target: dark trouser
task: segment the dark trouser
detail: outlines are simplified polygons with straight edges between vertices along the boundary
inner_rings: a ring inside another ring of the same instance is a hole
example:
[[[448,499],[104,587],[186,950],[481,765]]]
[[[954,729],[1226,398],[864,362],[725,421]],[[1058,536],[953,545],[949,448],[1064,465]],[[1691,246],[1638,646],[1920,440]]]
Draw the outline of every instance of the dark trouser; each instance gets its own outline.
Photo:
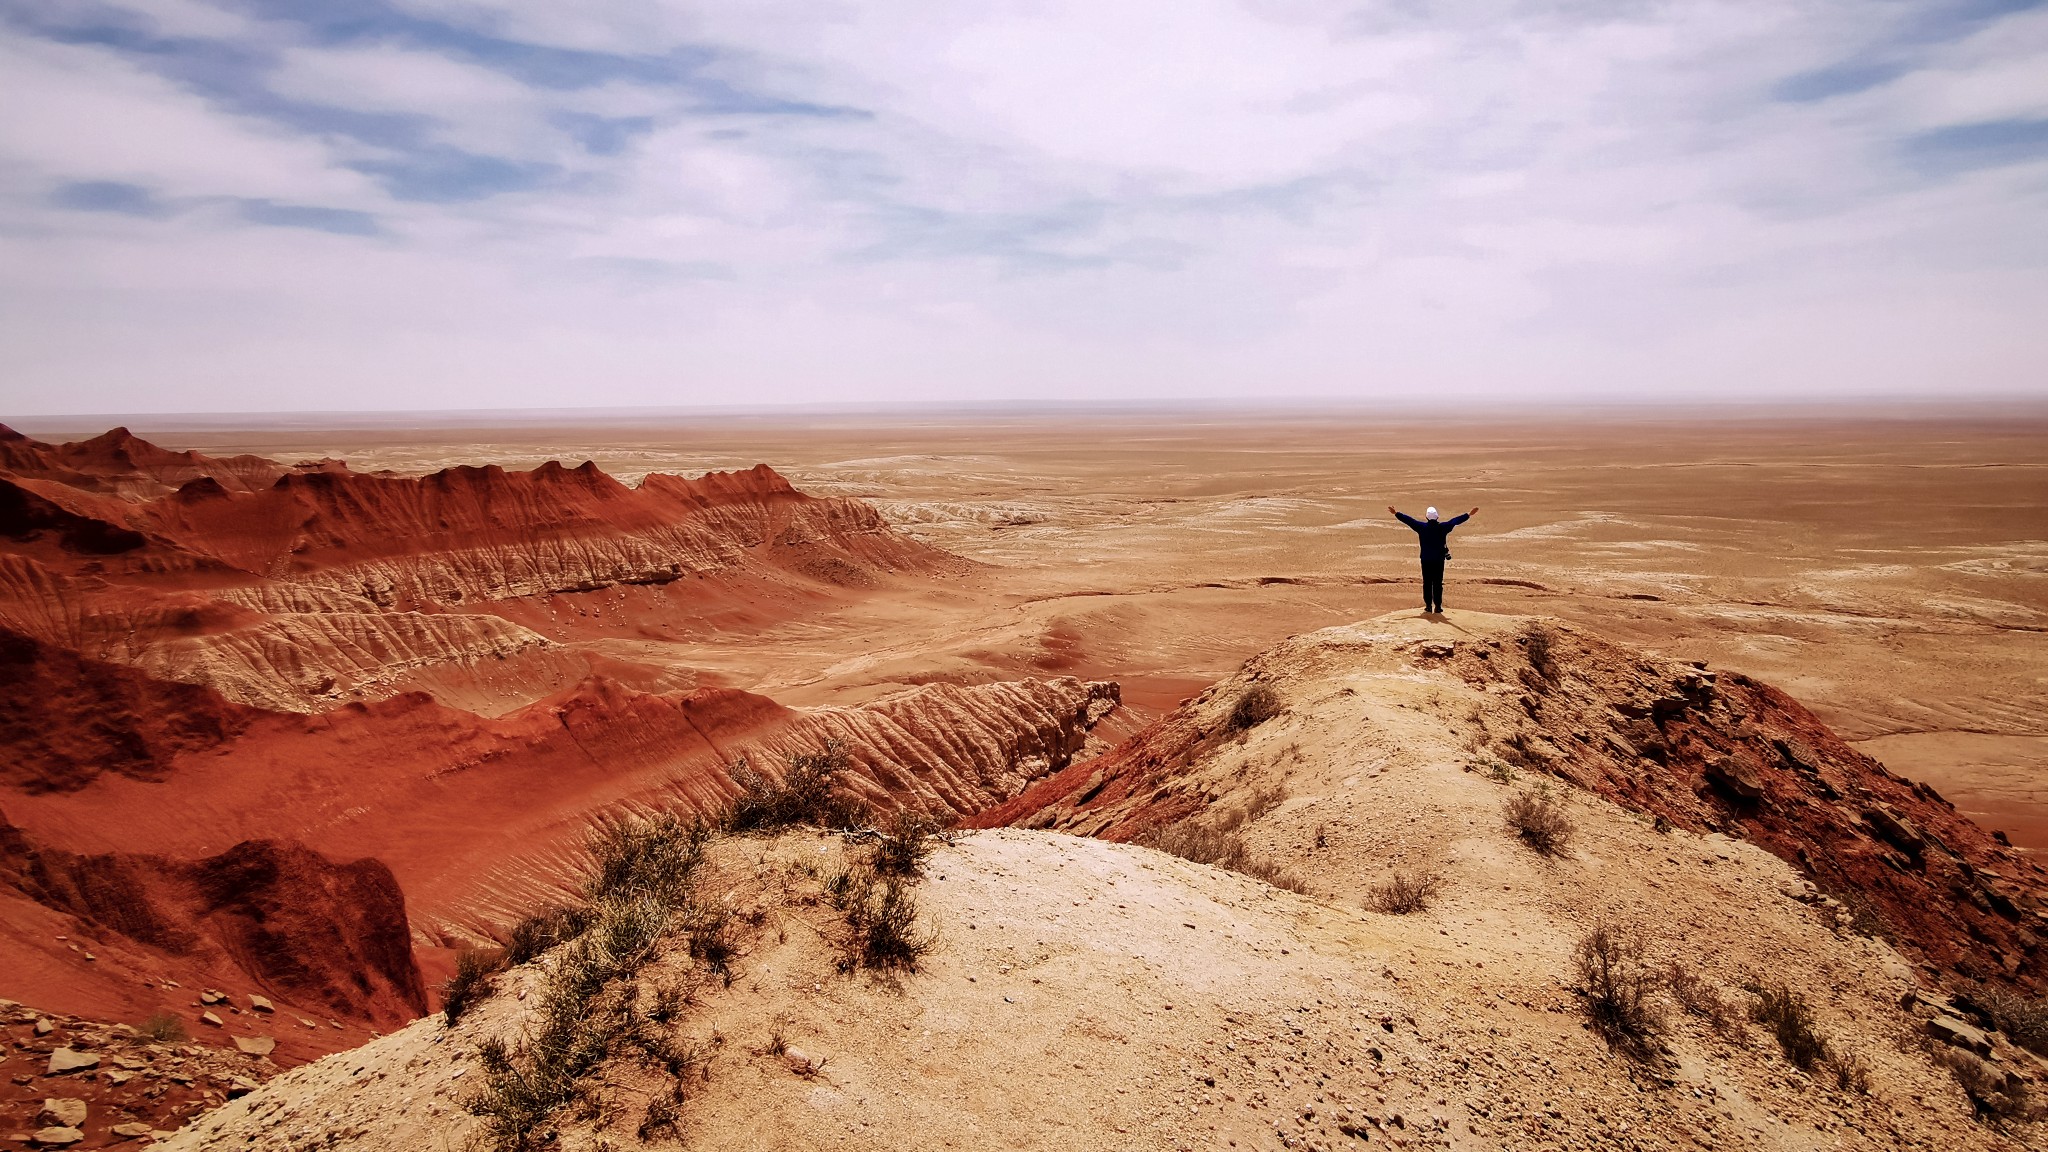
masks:
[[[1423,594],[1426,611],[1442,612],[1443,580],[1445,557],[1425,557],[1421,558],[1422,572]]]

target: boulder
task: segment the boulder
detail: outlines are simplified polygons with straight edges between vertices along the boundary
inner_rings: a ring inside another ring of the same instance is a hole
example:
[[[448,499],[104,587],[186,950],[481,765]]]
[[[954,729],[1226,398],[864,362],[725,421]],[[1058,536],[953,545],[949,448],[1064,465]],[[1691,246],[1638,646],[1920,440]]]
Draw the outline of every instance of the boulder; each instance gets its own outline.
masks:
[[[148,1124],[139,1122],[128,1122],[111,1126],[109,1133],[118,1140],[128,1140],[151,1136],[153,1131]]]
[[[88,1105],[84,1100],[73,1098],[46,1098],[37,1119],[41,1122],[53,1126],[78,1128],[82,1126],[88,1115]]]
[[[271,1001],[260,995],[252,994],[248,997],[252,1011],[270,1013],[274,1011],[274,1007]]]
[[[47,1035],[54,1030],[55,1024],[46,1017],[38,1017],[34,1024],[34,1031],[36,1035]]]
[[[75,1127],[54,1126],[41,1129],[33,1133],[30,1138],[32,1144],[38,1147],[67,1147],[78,1143],[84,1139],[84,1133]]]
[[[1727,793],[1743,800],[1754,801],[1762,799],[1765,794],[1764,786],[1755,773],[1745,764],[1731,757],[1722,756],[1708,761],[1704,766],[1704,773],[1709,781]]]
[[[246,1054],[259,1057],[270,1055],[276,1046],[275,1038],[268,1036],[234,1036],[233,1040],[237,1049]]]
[[[1980,1055],[1990,1055],[1992,1051],[1991,1041],[1985,1033],[1960,1019],[1938,1014],[1927,1022],[1926,1029],[1930,1036],[1956,1047],[1968,1049]]]
[[[100,1057],[94,1054],[78,1052],[66,1047],[60,1047],[50,1054],[47,1075],[59,1075],[97,1067],[100,1062]]]

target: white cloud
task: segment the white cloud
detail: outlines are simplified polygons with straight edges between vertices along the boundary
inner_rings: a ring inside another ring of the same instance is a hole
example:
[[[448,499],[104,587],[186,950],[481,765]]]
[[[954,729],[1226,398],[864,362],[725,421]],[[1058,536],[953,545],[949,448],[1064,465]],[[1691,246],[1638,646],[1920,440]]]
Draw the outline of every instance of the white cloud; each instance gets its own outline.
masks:
[[[1895,81],[1804,104],[1772,98],[1784,79],[1861,60],[1912,7],[1811,0],[1764,6],[1693,0],[1646,6],[1350,5],[1294,0],[1097,3],[1015,0],[963,9],[919,3],[780,0],[718,6],[615,0],[579,5],[406,0],[412,14],[534,44],[634,57],[585,85],[525,84],[483,44],[456,55],[393,28],[349,40],[242,22],[180,0],[184,34],[222,38],[267,62],[197,93],[119,51],[0,33],[1,166],[0,345],[8,348],[0,405],[15,410],[749,402],[858,397],[1485,394],[1814,394],[1969,387],[2040,394],[2048,361],[2041,160],[1925,172],[1900,151],[1928,128],[2042,114],[2046,17],[2025,12],[1920,54]],[[499,196],[455,187],[437,203],[400,203],[349,165],[406,151],[406,142],[287,127],[262,109],[275,101],[428,118],[431,141],[504,161],[547,161],[552,176]],[[258,197],[375,211],[383,229],[367,238],[249,225],[224,208],[146,222],[49,208],[41,191],[65,180],[117,180],[184,197]],[[574,126],[589,116],[628,118],[605,147],[584,148]]]

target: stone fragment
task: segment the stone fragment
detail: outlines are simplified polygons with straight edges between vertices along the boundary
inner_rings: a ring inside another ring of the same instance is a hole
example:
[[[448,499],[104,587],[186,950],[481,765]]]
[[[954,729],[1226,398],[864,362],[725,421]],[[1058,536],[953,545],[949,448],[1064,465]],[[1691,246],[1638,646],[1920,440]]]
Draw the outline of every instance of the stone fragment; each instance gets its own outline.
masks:
[[[805,1077],[815,1075],[822,1063],[800,1048],[789,1047],[783,1055],[783,1060],[792,1072]]]
[[[1925,849],[1925,838],[1910,819],[1898,813],[1887,805],[1879,804],[1863,812],[1863,818],[1877,836],[1896,847],[1916,857]]]
[[[235,1036],[233,1040],[237,1049],[246,1054],[254,1056],[269,1056],[277,1045],[275,1038],[268,1036]]]
[[[33,1133],[30,1138],[32,1144],[38,1147],[67,1147],[78,1143],[84,1139],[84,1133],[77,1128],[56,1126],[41,1129]]]
[[[236,1076],[231,1079],[226,1093],[229,1099],[239,1098],[257,1090],[259,1084],[243,1076]]]
[[[211,1005],[224,1003],[227,998],[225,994],[217,990],[207,989],[200,993],[199,998],[202,1004]]]
[[[1931,1036],[1953,1046],[1972,1050],[1980,1055],[1989,1055],[1993,1049],[1990,1040],[1982,1031],[1963,1021],[1949,1016],[1938,1015],[1927,1022],[1926,1029]]]
[[[269,1013],[274,1011],[274,1006],[266,997],[252,994],[248,997],[252,1011]]]
[[[35,1020],[34,1029],[35,1035],[48,1035],[55,1027],[54,1023],[47,1017],[40,1017]]]
[[[66,1047],[60,1047],[50,1054],[47,1075],[58,1075],[93,1068],[100,1064],[100,1057],[94,1054],[78,1052]]]
[[[1708,761],[1704,767],[1704,773],[1710,781],[1725,791],[1744,800],[1760,800],[1765,794],[1764,786],[1753,771],[1745,764],[1731,757],[1722,756]]]
[[[215,1013],[211,1011],[206,1011],[201,1017],[202,1022],[215,1027],[223,1027],[223,1020]]]
[[[151,1136],[153,1131],[148,1124],[137,1122],[127,1122],[110,1127],[110,1134],[119,1140],[128,1140]]]
[[[108,1083],[117,1086],[124,1084],[134,1077],[134,1072],[119,1070],[109,1070],[101,1074]]]
[[[88,1116],[88,1105],[84,1100],[75,1098],[46,1098],[37,1119],[44,1124],[65,1127],[81,1127]]]
[[[303,1026],[309,1029],[316,1029],[318,1026],[316,1022],[310,1019],[302,1017],[298,1017],[298,1022]]]

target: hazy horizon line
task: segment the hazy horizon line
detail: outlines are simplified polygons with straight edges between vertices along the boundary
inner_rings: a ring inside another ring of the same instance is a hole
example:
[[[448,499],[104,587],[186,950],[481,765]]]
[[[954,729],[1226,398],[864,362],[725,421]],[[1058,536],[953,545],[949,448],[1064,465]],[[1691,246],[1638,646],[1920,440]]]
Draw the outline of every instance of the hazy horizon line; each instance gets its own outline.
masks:
[[[1926,419],[1937,413],[1964,420],[2016,416],[2048,417],[2048,398],[2004,395],[1904,398],[1895,395],[1759,401],[1753,398],[1705,399],[1695,396],[1665,400],[1493,399],[1476,413],[1472,402],[1325,398],[1197,398],[1179,399],[815,402],[768,404],[208,412],[114,412],[22,415],[0,419],[0,423],[34,437],[87,430],[138,429],[252,431],[524,427],[547,425],[590,427],[661,419],[727,422],[772,422],[791,419],[960,419],[1027,420],[1084,414],[1095,417],[1229,416],[1274,421],[1329,415],[1362,416],[1376,413],[1461,423],[1486,423],[1544,417],[1669,420],[1691,416],[1726,420],[1851,418],[1858,420]]]

